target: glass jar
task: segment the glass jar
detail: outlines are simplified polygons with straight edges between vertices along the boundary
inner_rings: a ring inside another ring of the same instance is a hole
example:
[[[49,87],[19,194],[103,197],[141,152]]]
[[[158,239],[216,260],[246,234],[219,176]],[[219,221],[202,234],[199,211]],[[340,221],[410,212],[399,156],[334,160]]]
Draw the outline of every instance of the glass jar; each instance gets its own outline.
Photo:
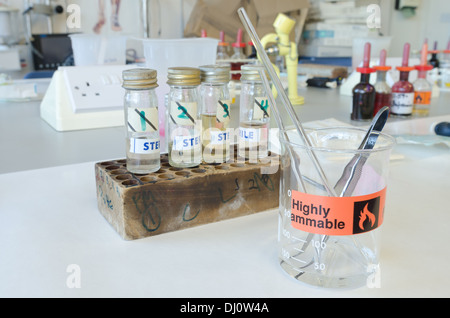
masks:
[[[266,158],[268,154],[270,112],[267,93],[264,88],[259,72],[266,69],[261,65],[248,64],[242,66],[241,70],[242,74],[241,79],[240,109],[239,130],[239,142],[238,155],[252,163],[256,163],[259,159]]]
[[[229,161],[230,157],[230,151],[231,141],[230,139],[233,135],[229,128],[231,108],[231,100],[228,88],[228,84],[230,80],[230,67],[223,65],[209,65],[200,67],[201,73],[201,85],[200,89],[202,126],[203,161],[207,163],[221,163]]]
[[[168,124],[168,152],[169,164],[174,167],[185,168],[198,166],[202,162],[201,125],[198,88],[200,84],[200,71],[198,68],[184,67],[173,67],[168,69],[168,79],[167,83],[170,88],[168,98],[169,107],[167,120]]]
[[[126,90],[124,100],[124,111],[126,127],[126,150],[127,170],[133,173],[144,174],[154,172],[160,169],[160,140],[158,118],[158,102],[155,90],[157,86],[157,70],[137,68],[123,71],[123,87]]]

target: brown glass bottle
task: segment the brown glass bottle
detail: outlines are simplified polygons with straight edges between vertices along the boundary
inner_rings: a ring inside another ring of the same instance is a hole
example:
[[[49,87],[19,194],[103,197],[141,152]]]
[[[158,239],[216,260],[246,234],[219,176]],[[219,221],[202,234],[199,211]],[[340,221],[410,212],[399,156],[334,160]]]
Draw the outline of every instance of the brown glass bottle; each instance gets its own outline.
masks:
[[[372,119],[373,114],[374,110],[375,96],[375,90],[374,86],[370,84],[370,73],[361,73],[361,81],[353,89],[353,107],[351,117],[352,120],[368,120]]]
[[[374,86],[370,84],[370,74],[376,71],[369,66],[370,60],[370,54],[371,46],[369,42],[366,42],[364,49],[364,53],[363,66],[357,68],[357,72],[361,73],[361,78],[360,82],[353,89],[353,98],[351,118],[353,120],[359,121],[363,121],[372,119],[374,110],[375,98],[376,92]]]

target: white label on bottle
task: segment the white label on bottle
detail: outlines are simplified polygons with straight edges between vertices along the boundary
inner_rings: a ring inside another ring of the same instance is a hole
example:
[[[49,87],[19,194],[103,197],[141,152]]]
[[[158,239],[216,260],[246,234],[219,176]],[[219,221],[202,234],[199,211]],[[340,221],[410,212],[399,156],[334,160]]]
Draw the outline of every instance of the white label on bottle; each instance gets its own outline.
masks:
[[[392,96],[392,103],[391,112],[395,114],[406,115],[412,114],[414,102],[414,93],[393,93]]]
[[[249,128],[244,128],[240,127],[239,132],[240,139],[244,141],[254,142],[258,142],[259,140],[259,129]]]
[[[173,143],[172,150],[181,151],[191,150],[201,146],[201,139],[199,134],[194,134],[196,135],[186,136],[174,136],[173,139]]]
[[[253,119],[255,120],[259,120],[270,117],[269,105],[267,97],[255,97],[254,105],[253,110]]]
[[[130,138],[130,151],[131,153],[140,154],[156,154],[160,152],[160,141],[157,139],[152,139],[134,138]]]
[[[268,140],[267,132],[267,128],[245,128],[241,127],[240,126],[239,131],[240,140],[246,142],[255,142],[259,143],[260,142],[264,142]]]
[[[170,107],[170,120],[174,123],[181,126],[195,126],[195,120],[197,117],[197,102],[182,102],[172,101]]]
[[[128,121],[127,125],[128,127],[128,131],[137,132],[153,132],[158,131],[158,110],[155,106],[155,108],[128,108]]]
[[[231,110],[230,108],[231,104],[231,100],[219,100],[217,104],[216,119],[219,123],[228,123],[230,120],[230,114]]]
[[[210,129],[210,144],[213,145],[222,145],[230,142],[230,132],[228,131],[222,131],[214,129]]]

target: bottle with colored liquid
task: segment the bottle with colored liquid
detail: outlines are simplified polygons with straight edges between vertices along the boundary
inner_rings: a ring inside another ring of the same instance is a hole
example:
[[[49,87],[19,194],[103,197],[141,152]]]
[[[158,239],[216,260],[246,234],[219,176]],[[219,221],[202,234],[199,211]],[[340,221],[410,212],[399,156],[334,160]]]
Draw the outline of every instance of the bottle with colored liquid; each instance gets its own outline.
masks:
[[[374,107],[375,101],[375,94],[376,94],[374,86],[370,84],[370,74],[376,71],[370,67],[370,56],[371,44],[367,42],[365,45],[364,50],[363,66],[357,68],[357,72],[361,73],[361,78],[360,82],[353,89],[353,101],[352,108],[351,119],[357,121],[362,121],[369,120],[373,118]]]
[[[169,107],[167,120],[168,124],[168,152],[169,164],[174,167],[181,168],[185,168],[198,166],[202,161],[201,124],[199,102],[198,87],[200,84],[200,71],[198,68],[184,67],[172,67],[168,69],[168,79],[167,83],[170,88],[168,98],[168,103]]]
[[[238,29],[237,37],[236,38],[236,42],[232,43],[232,48],[233,46],[234,53],[231,57],[232,63],[231,61],[232,80],[236,80],[239,81],[241,77],[240,71],[243,64],[245,64],[244,59],[245,61],[246,57],[244,53],[244,49],[246,45],[242,40],[242,29]]]
[[[390,108],[392,103],[392,91],[390,86],[386,82],[386,74],[391,68],[390,66],[386,66],[386,50],[383,49],[380,53],[380,60],[379,64],[373,68],[377,71],[377,81],[374,86],[376,93],[374,110],[373,115],[375,116],[378,111],[382,108],[386,106]]]
[[[239,141],[238,157],[247,159],[251,163],[257,163],[258,159],[266,158],[268,155],[269,129],[270,119],[270,111],[267,94],[264,88],[259,72],[266,69],[261,65],[246,64],[242,66],[242,75],[241,79],[242,85],[240,103],[240,113],[239,134],[238,143]]]
[[[247,43],[250,48],[251,48],[251,52],[249,56],[248,55],[248,59],[257,59],[257,52],[255,47],[252,41],[250,41]]]
[[[413,111],[414,101],[414,88],[413,84],[409,82],[409,73],[415,69],[409,66],[410,43],[405,43],[403,53],[402,66],[397,67],[397,70],[400,71],[400,79],[392,87],[392,98],[391,115],[403,117],[411,116]]]
[[[128,171],[139,174],[145,174],[154,172],[160,170],[160,140],[158,118],[158,100],[155,91],[157,84],[157,70],[138,68],[123,71],[123,88],[125,89],[124,106],[124,110],[127,136],[126,141],[126,166]]]
[[[230,67],[223,65],[208,65],[204,66],[200,66],[201,74],[201,83],[200,90],[202,115],[202,127],[203,161],[207,163],[223,163],[229,161],[230,157],[231,138],[234,137],[233,130],[229,130],[231,107],[231,101],[228,86],[230,79]]]
[[[432,93],[432,85],[428,82],[427,77],[427,72],[434,68],[432,65],[427,64],[428,44],[424,42],[421,54],[421,64],[414,67],[419,72],[417,80],[413,84],[415,93],[414,94],[414,114],[424,116],[428,115],[429,111]]]
[[[438,58],[438,54],[440,53],[437,49],[438,44],[436,40],[434,43],[434,49],[428,52],[429,53],[431,54],[431,59],[430,57],[429,64],[434,68],[439,68],[440,66],[440,62]]]

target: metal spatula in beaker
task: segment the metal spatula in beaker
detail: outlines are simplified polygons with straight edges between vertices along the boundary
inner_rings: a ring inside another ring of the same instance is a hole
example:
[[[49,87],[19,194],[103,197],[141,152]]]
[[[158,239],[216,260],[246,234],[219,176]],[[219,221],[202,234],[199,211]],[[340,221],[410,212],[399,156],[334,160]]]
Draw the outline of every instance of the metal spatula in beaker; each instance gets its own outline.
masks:
[[[345,167],[342,175],[334,187],[335,192],[341,197],[347,196],[351,196],[361,176],[363,166],[368,159],[369,153],[362,153],[362,152],[355,155]],[[358,149],[359,150],[368,150],[373,149],[378,138],[379,134],[382,130],[386,122],[389,115],[389,107],[385,106],[377,112],[365,136]]]

